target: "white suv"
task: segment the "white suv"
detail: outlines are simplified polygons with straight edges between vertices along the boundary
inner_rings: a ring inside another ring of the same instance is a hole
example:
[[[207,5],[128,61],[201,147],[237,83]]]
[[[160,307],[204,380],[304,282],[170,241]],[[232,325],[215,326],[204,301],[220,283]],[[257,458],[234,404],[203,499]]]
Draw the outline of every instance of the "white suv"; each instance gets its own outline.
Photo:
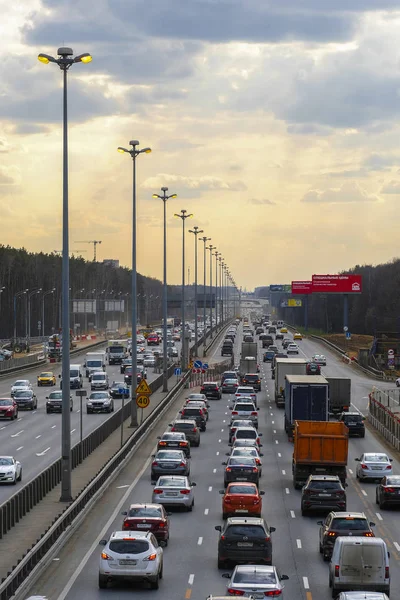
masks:
[[[100,555],[99,570],[99,589],[106,589],[108,582],[121,581],[148,581],[152,589],[159,589],[159,581],[163,575],[163,551],[152,532],[128,531],[118,531],[112,533],[109,540],[100,540],[100,545],[105,546]]]

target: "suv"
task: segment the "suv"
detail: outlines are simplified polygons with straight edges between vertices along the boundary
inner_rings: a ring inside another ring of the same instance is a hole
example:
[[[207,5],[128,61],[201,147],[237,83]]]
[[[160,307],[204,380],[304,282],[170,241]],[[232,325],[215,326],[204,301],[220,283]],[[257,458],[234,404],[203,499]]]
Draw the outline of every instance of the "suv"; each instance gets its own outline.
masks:
[[[273,351],[267,350],[267,351],[263,353],[263,362],[272,362],[273,359],[275,355],[275,352]]]
[[[306,483],[302,489],[301,502],[301,513],[303,516],[311,510],[331,510],[333,509],[346,511],[346,495],[344,487],[338,476],[320,475],[310,475]]]
[[[242,403],[240,400],[235,403],[231,413],[232,420],[237,419],[246,419],[251,420],[257,430],[258,428],[258,415],[257,408],[255,404],[249,403]]]
[[[108,391],[93,391],[87,398],[86,407],[86,411],[88,415],[95,412],[104,412],[109,413],[114,412],[114,402],[110,395]]]
[[[214,382],[204,382],[201,387],[200,392],[201,393],[205,395],[207,399],[215,399],[220,400],[222,396],[218,383]]]
[[[272,336],[273,335],[265,334],[262,338],[262,347],[264,348],[268,348],[269,346],[274,344],[274,340]]]
[[[269,527],[264,518],[246,517],[232,517],[227,519],[225,525],[221,525],[215,526],[215,529],[220,532],[218,547],[218,569],[225,568],[227,562],[238,563],[263,563],[268,565],[272,565],[272,548],[271,533],[275,531],[275,527]]]
[[[248,373],[243,376],[241,383],[244,385],[250,385],[256,391],[261,391],[261,379],[259,375],[251,373]]]
[[[340,536],[375,537],[372,527],[376,524],[369,521],[364,513],[352,512],[330,512],[324,521],[317,521],[320,526],[319,537],[319,550],[323,557],[324,561],[330,561],[334,545],[337,537]]]
[[[184,433],[191,446],[200,446],[200,433],[199,429],[195,420],[183,419],[178,419],[170,424],[171,432],[180,432]]]
[[[364,438],[365,436],[365,426],[364,422],[365,418],[360,413],[354,412],[343,412],[339,417],[339,421],[343,422],[349,430],[349,436],[358,436]]]
[[[59,412],[62,413],[62,391],[52,391],[46,398],[46,412],[47,414],[55,412]],[[71,394],[70,397],[70,411],[74,410],[73,409],[73,399]]]
[[[229,339],[225,339],[222,345],[221,350],[221,356],[227,355],[232,356],[233,352],[233,342]]]
[[[186,419],[195,420],[197,425],[202,432],[206,431],[206,415],[204,409],[200,407],[185,406],[180,412],[181,418]]]

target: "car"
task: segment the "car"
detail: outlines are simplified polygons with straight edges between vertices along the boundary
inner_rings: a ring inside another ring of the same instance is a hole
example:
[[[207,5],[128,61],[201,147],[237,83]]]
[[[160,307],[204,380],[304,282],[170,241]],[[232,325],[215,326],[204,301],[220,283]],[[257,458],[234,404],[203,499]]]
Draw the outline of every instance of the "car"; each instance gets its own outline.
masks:
[[[224,479],[224,487],[226,487],[230,482],[243,481],[256,483],[258,486],[259,478],[259,473],[255,458],[251,457],[242,457],[244,456],[234,457],[230,456],[227,461],[223,461],[221,464],[225,466]]]
[[[231,415],[232,419],[246,419],[250,420],[255,428],[258,429],[258,407],[254,404],[249,403],[245,402],[244,403],[240,401],[236,402],[232,410]]]
[[[314,362],[320,365],[325,366],[326,366],[326,359],[325,355],[321,354],[317,354],[312,356],[312,362]]]
[[[339,417],[339,421],[343,422],[349,430],[349,436],[358,436],[364,438],[365,436],[365,417],[358,412],[343,412]]]
[[[199,392],[205,395],[207,399],[215,399],[220,400],[222,396],[220,388],[217,382],[204,382],[201,387]]]
[[[185,433],[179,432],[172,432],[166,431],[163,435],[158,437],[157,450],[166,449],[175,449],[183,451],[186,457],[190,459],[190,444],[186,437]]]
[[[126,531],[114,531],[108,540],[101,540],[100,545],[104,546],[100,556],[98,583],[100,589],[106,589],[109,583],[125,581],[147,581],[152,589],[159,589],[159,581],[163,575],[163,551],[152,532]]]
[[[291,342],[292,344],[292,340],[289,338],[284,338],[282,341],[282,345],[283,349],[287,349],[287,347]]]
[[[299,332],[295,332],[293,335],[293,339],[296,340],[302,340],[302,334]]]
[[[338,596],[336,596],[336,600],[390,600],[386,593],[382,592],[366,591],[347,591],[345,592],[340,592]]]
[[[195,420],[191,419],[177,419],[172,423],[168,425],[171,427],[171,432],[181,432],[185,434],[191,446],[200,446],[200,431]]]
[[[274,352],[276,353],[280,352],[279,351],[278,347],[274,344],[273,344],[269,346],[269,350]]]
[[[91,374],[90,384],[91,388],[91,390],[108,390],[109,386],[108,375],[103,371],[99,371]]]
[[[264,328],[260,326],[259,325],[256,329],[256,335],[260,335],[260,334],[264,333]]]
[[[159,503],[165,506],[176,506],[184,508],[189,512],[193,511],[194,503],[194,492],[193,487],[197,486],[195,482],[190,482],[187,476],[179,476],[164,475],[159,477],[155,485],[152,496],[152,502]]]
[[[159,449],[155,455],[152,455],[153,459],[151,466],[151,480],[154,481],[161,475],[179,475],[190,476],[190,461],[182,450],[173,449]]]
[[[263,362],[272,362],[273,358],[275,354],[275,352],[270,350],[267,350],[267,351],[263,353]]]
[[[169,514],[161,504],[145,503],[135,503],[130,505],[129,510],[121,513],[124,517],[122,527],[123,531],[151,531],[161,545],[167,546],[170,535],[170,525]]]
[[[32,389],[23,389],[15,391],[13,399],[17,404],[19,409],[26,409],[35,410],[37,409],[38,401],[36,395]]]
[[[283,340],[284,338],[284,334],[280,332],[277,332],[275,336],[275,339],[278,340]]]
[[[257,446],[245,446],[243,447],[235,445],[237,446],[233,447],[230,453],[226,453],[226,456],[230,456],[234,458],[237,457],[250,457],[254,458],[258,468],[259,472],[259,478],[262,474],[262,463],[261,458],[263,455],[259,450]]]
[[[158,334],[156,333],[152,333],[148,335],[147,340],[147,345],[150,346],[158,346],[160,343],[160,338]]]
[[[237,389],[235,393],[235,400],[239,400],[243,397],[250,397],[254,402],[255,404],[257,401],[257,397],[256,392],[255,392],[253,387],[249,386],[244,386],[240,385]]]
[[[332,511],[327,516],[324,521],[318,521],[317,524],[320,525],[319,536],[319,550],[325,561],[329,561],[332,555],[333,548],[337,537],[341,536],[374,537],[374,533],[372,529],[376,524],[367,520],[365,513],[359,512],[336,512]]]
[[[237,378],[233,378],[231,379],[225,379],[222,384],[221,387],[221,392],[224,393],[235,393],[237,389],[239,386],[239,382]]]
[[[257,439],[242,438],[244,439],[238,439],[232,440],[231,444],[230,444],[232,447],[232,451],[237,448],[249,447],[253,447],[259,450],[259,449],[262,445],[257,443]]]
[[[261,378],[259,374],[257,373],[246,373],[242,378],[242,384],[245,386],[251,386],[257,393],[257,391],[261,391]]]
[[[27,380],[21,379],[23,380],[19,380],[15,381],[11,388],[11,397],[13,397],[16,391],[20,389],[32,389],[32,386],[29,380]]]
[[[215,530],[220,532],[218,544],[218,562],[217,564],[219,569],[225,568],[229,561],[235,564],[242,563],[263,563],[268,565],[272,564],[272,548],[271,533],[275,531],[275,527],[269,527],[264,518],[248,517],[231,517],[226,520],[224,525],[215,526]],[[255,568],[254,564],[251,568]]]
[[[288,331],[287,327],[281,327],[280,330],[281,333],[286,334],[288,333]]]
[[[130,393],[130,390],[128,385],[123,381],[113,381],[110,387],[109,391],[110,395],[113,399],[122,398],[128,398]]]
[[[0,483],[10,483],[16,485],[17,482],[22,480],[22,467],[21,463],[12,456],[0,456]]]
[[[360,458],[355,459],[358,463],[356,469],[356,476],[358,480],[378,479],[380,480],[383,476],[392,474],[392,463],[393,459],[389,458],[386,453],[363,453]]]
[[[209,404],[208,406],[207,400],[192,400],[188,401],[184,404],[183,409],[189,408],[200,408],[203,412],[207,422],[209,419],[209,414],[208,410]]]
[[[156,359],[154,355],[148,356],[145,355],[143,361],[143,365],[146,367],[154,367],[156,363]]]
[[[327,511],[336,510],[346,511],[346,494],[345,489],[338,476],[318,475],[310,475],[302,489],[301,498],[301,513],[303,516],[314,510],[318,511],[323,510]]]
[[[254,422],[251,420],[247,418],[240,418],[236,419],[232,419],[232,420],[229,427],[229,441],[231,444],[235,431],[240,427],[254,427]]]
[[[194,420],[199,428],[202,432],[206,431],[206,424],[207,418],[206,413],[202,407],[194,406],[189,404],[184,407],[179,413],[183,419],[187,419]]]
[[[284,586],[281,582],[290,578],[285,574],[280,574],[274,565],[261,565],[257,564],[253,566],[247,565],[237,565],[232,574],[227,573],[222,576],[230,580],[227,586],[227,591],[230,597],[235,596],[248,597],[254,599],[269,597],[278,597],[282,600]]]
[[[56,384],[56,378],[53,372],[42,372],[37,378],[37,383],[38,387],[45,386],[43,385],[55,386]]]
[[[288,355],[291,354],[297,354],[299,353],[299,349],[296,343],[289,343],[286,348],[286,351]]]
[[[260,438],[262,435],[262,433],[258,433],[254,427],[238,427],[232,437],[231,445],[235,445],[236,441],[240,439],[247,439],[245,440],[251,439],[255,440],[258,446],[261,447]]]
[[[185,403],[187,403],[191,401],[201,400],[206,402],[208,407],[211,406],[207,403],[207,399],[205,395],[200,393],[192,393],[187,397],[185,399]]]
[[[179,356],[178,349],[174,346],[169,348],[168,347],[167,355],[173,358],[177,358]]]
[[[56,391],[50,392],[49,396],[46,396],[46,413],[48,414],[56,412],[62,413],[62,391]],[[70,411],[74,410],[73,409],[73,399],[71,394],[70,397]]]
[[[237,379],[237,372],[235,371],[225,371],[221,376],[221,386],[225,380],[228,379]]]
[[[247,334],[243,336],[243,341],[246,343],[252,343],[254,342],[254,338],[253,335],[249,334]]]
[[[86,406],[86,410],[87,414],[98,413],[103,412],[110,413],[114,411],[114,402],[110,395],[108,391],[94,391],[87,397]]]
[[[309,375],[320,375],[321,373],[321,367],[320,365],[316,363],[311,361],[307,361],[306,364],[306,374]]]
[[[132,366],[132,358],[127,358],[123,359],[121,364],[120,367],[120,374],[124,374],[126,369],[128,366]]]
[[[0,398],[0,418],[8,418],[11,420],[18,418],[18,406],[16,402],[15,402],[13,398]]]
[[[259,491],[256,484],[248,482],[234,482],[228,484],[226,490],[220,490],[219,493],[223,495],[222,502],[222,516],[224,520],[229,517],[238,514],[247,514],[250,516],[261,517],[262,507],[262,500],[261,496],[266,493],[263,491]]]
[[[390,505],[400,505],[400,476],[390,475],[392,476],[384,476],[380,482],[376,489],[376,504],[382,509]]]

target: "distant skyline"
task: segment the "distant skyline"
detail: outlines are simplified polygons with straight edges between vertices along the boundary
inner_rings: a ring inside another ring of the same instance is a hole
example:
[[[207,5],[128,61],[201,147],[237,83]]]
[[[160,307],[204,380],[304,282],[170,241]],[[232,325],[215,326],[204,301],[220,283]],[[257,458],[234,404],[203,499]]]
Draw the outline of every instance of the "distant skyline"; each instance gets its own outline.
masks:
[[[138,158],[138,271],[144,275],[162,279],[162,201],[151,198],[164,185],[179,198],[168,200],[168,283],[181,284],[182,223],[172,215],[184,208],[194,214],[186,229],[198,225],[222,254],[238,286],[251,290],[258,286],[308,279],[314,273],[335,273],[362,264],[384,263],[399,255],[397,225],[400,196],[400,100],[400,51],[398,45],[400,0],[272,0],[268,2],[246,0],[89,0],[85,3],[68,0],[20,0],[2,6],[0,82],[0,240],[2,244],[50,253],[61,248],[62,104],[61,71],[53,65],[44,66],[37,61],[39,51],[55,55],[59,46],[72,46],[74,53],[91,52],[93,63],[74,65],[69,74],[70,249],[90,260],[93,246],[75,241],[98,239],[97,260],[113,259],[130,268],[131,252],[131,166],[129,157],[115,151],[135,138],[153,151]],[[194,235],[187,233],[186,261],[192,284],[194,279]],[[202,281],[203,244],[199,242],[199,277]]]

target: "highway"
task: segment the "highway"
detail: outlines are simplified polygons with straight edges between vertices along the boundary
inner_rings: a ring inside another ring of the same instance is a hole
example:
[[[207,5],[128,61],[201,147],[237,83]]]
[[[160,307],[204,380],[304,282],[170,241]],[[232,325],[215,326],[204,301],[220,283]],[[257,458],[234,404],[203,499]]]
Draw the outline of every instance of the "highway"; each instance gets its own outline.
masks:
[[[223,486],[223,461],[228,450],[228,428],[231,399],[227,394],[221,401],[212,401],[207,431],[201,434],[201,446],[192,450],[191,479],[197,483],[195,490],[195,507],[192,513],[173,512],[171,519],[171,535],[168,547],[164,549],[164,576],[158,591],[145,590],[139,585],[98,590],[98,574],[99,540],[108,537],[112,531],[120,529],[122,520],[120,513],[132,502],[145,502],[151,500],[150,463],[156,440],[179,409],[187,392],[182,392],[182,396],[172,407],[163,424],[158,425],[137,456],[112,484],[98,505],[90,512],[79,530],[69,541],[31,591],[31,595],[43,595],[49,600],[75,600],[81,597],[87,600],[138,598],[173,600],[205,599],[208,594],[224,594],[226,587],[226,581],[217,567],[217,552],[218,534],[213,527],[222,523],[220,490]],[[293,490],[291,474],[292,445],[288,441],[283,428],[283,411],[275,407],[269,363],[261,363],[263,379],[262,391],[258,393],[258,404],[260,408],[260,431],[263,435],[263,474],[259,488],[266,491],[263,501],[263,514],[269,525],[277,527],[273,537],[273,563],[290,578],[285,584],[284,599],[326,600],[331,597],[328,585],[328,564],[324,563],[318,549],[318,520],[322,519],[318,513],[302,518],[300,510],[300,491]],[[400,599],[400,520],[396,509],[379,511],[375,501],[375,483],[358,483],[355,477],[355,459],[364,451],[389,451],[368,429],[364,439],[350,439],[348,468],[347,508],[351,511],[364,511],[375,524],[375,534],[386,539],[391,554],[392,600]],[[374,382],[366,377],[356,374],[336,357],[311,340],[304,340],[298,343],[306,356],[323,352],[329,360],[324,372],[330,375],[351,375],[353,382],[353,403],[359,410],[365,410],[365,398]],[[400,463],[397,456],[388,452],[393,458],[394,473],[400,473]]]

